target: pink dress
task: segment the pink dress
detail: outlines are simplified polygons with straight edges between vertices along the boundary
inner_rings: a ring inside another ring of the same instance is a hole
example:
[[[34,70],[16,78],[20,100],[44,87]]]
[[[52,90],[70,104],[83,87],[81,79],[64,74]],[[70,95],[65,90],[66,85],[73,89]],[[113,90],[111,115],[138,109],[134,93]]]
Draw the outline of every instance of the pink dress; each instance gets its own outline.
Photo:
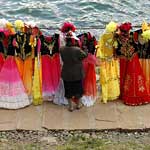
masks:
[[[45,99],[50,97],[50,95],[51,97],[53,93],[52,80],[50,77],[51,76],[50,65],[51,64],[50,57],[49,55],[42,55],[42,95],[44,99],[45,101]]]
[[[52,101],[59,87],[60,82],[61,70],[60,58],[59,51],[59,35],[58,37],[55,33],[53,36],[45,37],[41,37],[42,45],[41,45],[42,63],[42,95],[44,100]]]
[[[0,108],[15,109],[21,108],[26,106],[30,104],[31,103],[28,97],[26,92],[22,81],[18,70],[14,55],[15,50],[14,49],[12,45],[12,43],[8,48],[7,53],[8,55],[4,63],[0,73]],[[12,36],[10,40],[12,40],[9,42],[12,42],[14,37]]]
[[[60,57],[58,53],[53,56],[52,57],[48,55],[43,55],[42,58],[42,96],[44,97],[48,97],[46,98],[53,96],[58,88],[60,80],[61,71],[60,58]],[[53,99],[49,99],[47,100],[51,100]]]

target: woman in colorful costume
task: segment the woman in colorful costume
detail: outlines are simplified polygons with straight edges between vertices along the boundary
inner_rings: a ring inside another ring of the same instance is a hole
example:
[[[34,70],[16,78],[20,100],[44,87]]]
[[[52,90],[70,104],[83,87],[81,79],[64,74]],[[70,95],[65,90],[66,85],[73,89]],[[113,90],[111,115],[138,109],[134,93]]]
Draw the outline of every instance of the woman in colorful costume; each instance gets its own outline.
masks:
[[[120,94],[119,79],[119,61],[118,59],[114,57],[114,32],[115,32],[117,28],[117,24],[113,22],[111,22],[106,26],[106,30],[105,31],[100,38],[97,47],[97,58],[99,58],[101,63],[100,64],[100,84],[102,88],[102,101],[103,103],[107,103],[107,101],[111,101],[116,99],[118,98]]]
[[[16,36],[15,40],[13,41],[16,48],[16,52],[15,57],[16,63],[18,67],[19,72],[22,80],[23,80],[23,73],[24,69],[23,71],[24,64],[23,60],[24,46],[26,40],[25,37],[26,39],[24,32],[23,34],[24,30],[24,24],[22,20],[16,20],[15,23],[16,32],[15,36]]]
[[[10,35],[9,38],[9,40],[7,52],[7,57],[1,70],[0,75],[0,107],[3,108],[12,109],[16,109],[24,107],[30,105],[31,102],[30,101],[27,94],[25,89],[21,78],[19,73],[17,65],[15,59],[15,49],[16,49],[15,45],[13,45],[15,39],[15,35]]]
[[[5,56],[4,55],[6,54],[5,49],[9,48],[8,47],[8,39],[10,34],[15,34],[15,31],[12,24],[6,20],[4,19],[0,19],[0,72],[1,70],[5,60]]]
[[[150,97],[150,26],[148,26],[148,24],[144,21],[142,24],[142,28],[137,30],[133,32],[134,36],[134,42],[137,46],[137,49],[140,62],[142,68],[146,81],[146,87],[149,95]]]
[[[145,104],[150,102],[150,97],[149,97],[145,82],[145,77],[143,73],[143,71],[140,64],[139,59],[137,52],[136,46],[134,43],[133,33],[129,31],[132,29],[131,23],[122,23],[118,28],[118,32],[116,36],[117,42],[117,46],[116,53],[119,58],[120,56],[120,86],[121,94],[120,98],[122,99],[124,103],[131,106]]]
[[[47,37],[42,35],[40,38],[41,38],[41,46],[42,64],[42,95],[44,99],[45,100],[52,101],[57,90],[59,86],[61,71],[60,59],[59,52],[59,35],[57,34],[52,35],[54,36],[49,36]]]
[[[78,39],[79,38],[81,42],[81,46],[82,50],[84,50],[88,52],[88,56],[83,60],[83,66],[85,75],[84,76],[83,81],[83,85],[84,93],[82,99],[82,103],[86,106],[90,106],[94,105],[95,102],[97,97],[96,79],[95,64],[96,64],[95,47],[97,43],[96,39],[90,32],[86,32],[88,33],[85,33],[78,35]]]
[[[34,27],[32,30],[32,34],[36,47],[34,51],[34,67],[33,82],[32,91],[33,99],[33,103],[34,105],[38,105],[42,104],[43,101],[42,96],[42,67],[41,54],[40,49],[41,51],[41,42],[40,38],[39,38],[42,33],[40,31],[38,27]]]
[[[22,57],[24,61],[23,70],[23,82],[27,92],[28,95],[32,100],[33,96],[32,90],[33,86],[33,80],[34,62],[33,64],[34,60],[34,52],[36,45],[37,44],[36,39],[32,34],[32,28],[29,24],[27,28],[26,26],[26,30],[25,32],[27,33],[24,33],[24,41],[22,47],[23,45],[22,50]]]

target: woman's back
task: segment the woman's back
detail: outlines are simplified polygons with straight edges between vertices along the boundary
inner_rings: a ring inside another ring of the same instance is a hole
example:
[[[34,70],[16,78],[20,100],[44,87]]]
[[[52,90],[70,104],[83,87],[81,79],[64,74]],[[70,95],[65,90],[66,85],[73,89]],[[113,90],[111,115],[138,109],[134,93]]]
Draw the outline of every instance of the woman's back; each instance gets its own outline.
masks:
[[[67,81],[71,81],[80,80],[84,77],[83,76],[82,59],[85,57],[86,57],[86,53],[83,52],[79,47],[73,46],[65,46],[60,49],[60,52],[63,63],[62,74],[62,78]]]

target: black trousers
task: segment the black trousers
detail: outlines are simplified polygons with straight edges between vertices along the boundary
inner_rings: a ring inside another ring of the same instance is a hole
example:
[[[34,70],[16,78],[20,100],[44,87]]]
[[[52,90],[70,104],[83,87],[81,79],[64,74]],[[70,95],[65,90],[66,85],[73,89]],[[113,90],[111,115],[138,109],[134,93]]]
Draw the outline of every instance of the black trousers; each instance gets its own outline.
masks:
[[[64,81],[65,95],[66,98],[69,99],[73,97],[73,96],[78,99],[82,97],[83,93],[83,85],[82,80],[79,80],[75,81]]]

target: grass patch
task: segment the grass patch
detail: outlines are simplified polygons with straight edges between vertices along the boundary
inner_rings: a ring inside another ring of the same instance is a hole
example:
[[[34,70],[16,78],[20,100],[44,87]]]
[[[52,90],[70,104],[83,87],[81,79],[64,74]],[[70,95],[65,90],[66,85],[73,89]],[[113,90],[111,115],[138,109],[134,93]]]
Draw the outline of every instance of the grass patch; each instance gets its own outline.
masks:
[[[134,142],[136,141],[125,142],[121,141],[123,142],[114,142],[107,140],[101,139],[85,138],[81,137],[75,138],[74,137],[70,139],[65,143],[67,144],[62,145],[57,147],[56,150],[150,150],[150,145],[146,145],[139,143]]]
[[[41,150],[40,145],[41,144],[34,143],[30,143],[32,144],[28,144],[24,145],[24,150]]]
[[[145,141],[140,142],[135,140],[136,139],[125,141],[118,141],[117,139],[112,141],[108,139],[89,138],[87,138],[83,136],[75,136],[71,137],[68,137],[68,138],[65,143],[66,144],[55,145],[45,144],[43,142],[41,143],[35,143],[31,141],[27,143],[21,142],[14,143],[9,141],[6,141],[0,142],[0,150],[150,150],[150,143],[147,144],[143,142]]]

